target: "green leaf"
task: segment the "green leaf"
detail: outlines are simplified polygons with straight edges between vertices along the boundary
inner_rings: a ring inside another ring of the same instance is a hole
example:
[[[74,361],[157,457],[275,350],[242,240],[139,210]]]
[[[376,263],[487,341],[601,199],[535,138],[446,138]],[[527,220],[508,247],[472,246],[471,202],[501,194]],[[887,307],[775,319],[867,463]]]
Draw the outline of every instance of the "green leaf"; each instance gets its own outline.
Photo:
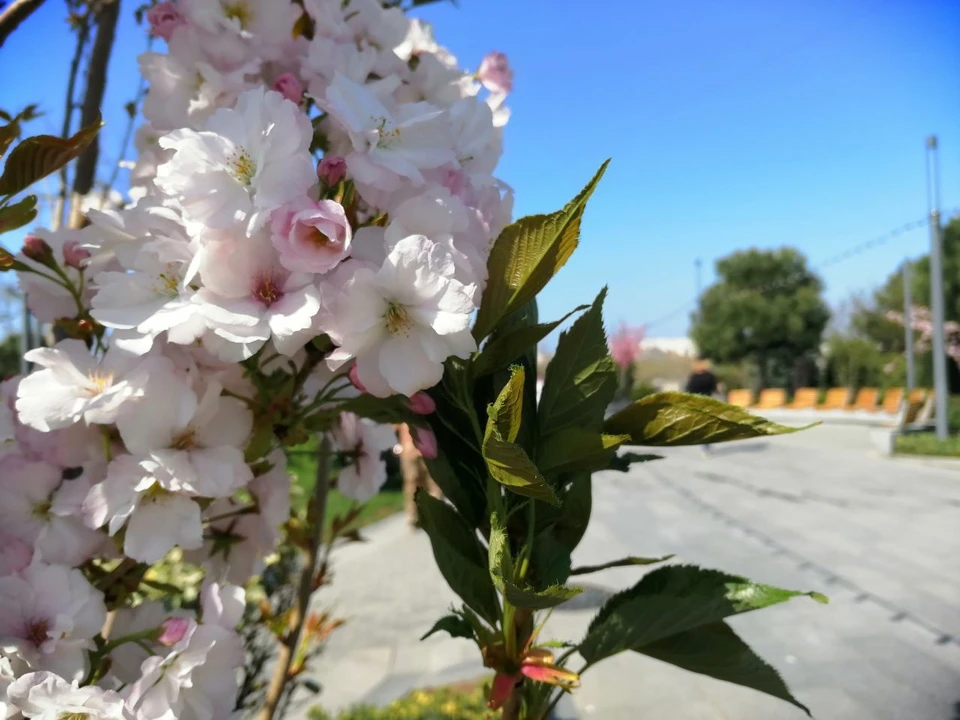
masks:
[[[533,610],[543,610],[558,606],[583,592],[583,588],[558,585],[554,585],[542,590],[521,587],[511,582],[506,582],[504,592],[505,600],[515,607]]]
[[[536,215],[523,218],[504,229],[493,246],[488,262],[488,282],[484,292],[473,332],[475,338],[479,341],[488,336],[502,319],[534,297],[566,262],[578,244],[580,225],[586,203],[606,169],[609,160],[603,164],[590,182],[563,210],[547,215]]]
[[[722,620],[728,617],[783,602],[793,597],[808,596],[820,602],[826,602],[826,598],[818,593],[791,591],[751,582],[744,578],[713,570],[706,570],[693,566],[674,565],[655,570],[644,577],[633,587],[610,598],[591,622],[586,636],[579,648],[580,654],[591,664],[628,649],[642,647],[662,639]]]
[[[493,513],[490,519],[490,530],[488,552],[488,567],[494,585],[502,591],[504,587],[504,583],[513,576],[513,567],[506,532],[501,520],[497,514]]]
[[[500,610],[499,601],[488,571],[484,549],[480,543],[475,532],[457,513],[452,507],[422,491],[417,491],[416,500],[419,519],[430,540],[433,552],[438,568],[450,587],[466,604],[491,625],[498,623]]]
[[[565,545],[555,538],[552,532],[546,531],[537,536],[535,540],[531,568],[535,578],[532,583],[538,588],[564,584],[570,576],[571,566],[571,552]]]
[[[33,221],[37,215],[37,196],[33,195],[27,195],[18,202],[0,209],[0,233],[11,231],[21,227]]]
[[[475,639],[474,632],[471,624],[462,617],[456,614],[452,614],[443,617],[438,620],[428,632],[423,635],[420,639],[422,641],[439,631],[445,631],[453,638],[460,638]]]
[[[587,574],[612,568],[632,566],[642,566],[654,564],[667,561],[671,559],[675,556],[673,554],[657,558],[648,558],[631,556],[599,565],[585,566],[574,568],[570,571],[570,575],[576,575]]]
[[[620,445],[630,439],[630,435],[607,435],[575,426],[569,426],[550,435],[542,442],[537,455],[539,459],[541,471],[545,474],[577,470],[596,471],[607,468]]]
[[[514,442],[517,436],[522,418],[523,400],[523,393],[525,378],[525,372],[521,366],[512,366],[510,378],[495,401],[488,409],[488,418],[485,436],[494,435],[510,443]]]
[[[0,177],[0,195],[13,195],[28,187],[38,180],[56,171],[78,156],[93,139],[99,131],[102,124],[99,120],[67,139],[46,135],[42,135],[26,138],[9,153],[3,173]]]
[[[663,456],[652,454],[639,454],[631,452],[616,454],[612,456],[607,469],[623,472],[628,471],[631,465],[635,463],[643,463],[663,459]]]
[[[724,621],[709,624],[656,641],[641,647],[632,648],[637,652],[690,671],[753,689],[786,701],[798,707],[810,715],[810,711],[792,695],[778,672],[757,655]]]
[[[514,371],[495,402],[488,409],[488,416],[483,445],[483,455],[490,476],[514,492],[559,506],[559,500],[554,491],[523,449],[514,443],[522,418],[522,398],[525,372],[519,366]]]
[[[592,480],[589,473],[576,473],[563,498],[561,511],[556,511],[551,508],[545,508],[546,512],[538,512],[538,522],[542,517],[552,523],[552,533],[557,540],[572,553],[582,539],[590,520],[592,509]],[[556,517],[549,517],[554,513]]]
[[[607,292],[605,287],[599,294],[589,310],[578,319],[569,330],[561,334],[555,354],[547,368],[538,408],[541,433],[542,437],[570,425],[586,430],[600,431],[606,409],[617,391],[618,379],[616,368],[609,354],[602,322],[602,306]],[[605,431],[611,434],[627,434],[614,431]]]
[[[492,338],[486,345],[474,361],[473,370],[475,377],[481,377],[497,370],[512,362],[531,347],[535,347],[538,343],[572,315],[590,306],[581,305],[559,320],[553,322],[522,327],[506,334]]]
[[[670,391],[649,395],[616,413],[605,421],[604,432],[631,435],[631,444],[645,446],[678,446],[714,443],[792,433],[805,428],[787,427],[750,414],[744,409],[709,397]]]

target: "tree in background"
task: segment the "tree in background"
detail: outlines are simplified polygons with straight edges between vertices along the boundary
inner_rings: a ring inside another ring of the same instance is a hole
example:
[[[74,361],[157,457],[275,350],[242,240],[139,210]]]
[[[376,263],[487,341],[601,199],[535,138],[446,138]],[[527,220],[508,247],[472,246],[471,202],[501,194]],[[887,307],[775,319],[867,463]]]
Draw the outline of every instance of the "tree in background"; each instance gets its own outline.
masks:
[[[645,334],[644,326],[634,327],[629,326],[625,323],[621,323],[620,328],[609,337],[609,348],[612,359],[620,371],[620,388],[619,393],[622,398],[628,398],[635,383],[635,363],[640,353],[640,344]]]
[[[783,385],[805,385],[811,382],[813,357],[817,352],[831,313],[821,296],[822,282],[807,266],[806,258],[794,248],[781,248],[776,250],[751,249],[734,253],[717,261],[716,269],[719,280],[705,291],[693,316],[691,335],[701,353],[720,363],[750,362],[755,368],[758,386]]]
[[[905,351],[904,331],[902,325],[891,319],[890,313],[902,313],[904,308],[903,265],[900,265],[873,294],[871,298],[857,300],[851,316],[851,329],[857,336],[868,338],[878,344],[883,352],[902,356]],[[943,265],[944,315],[947,322],[960,322],[960,218],[954,218],[945,225],[943,236]],[[930,298],[930,279],[929,256],[925,255],[915,260],[909,261],[912,301],[918,305],[927,305]],[[917,384],[925,386],[932,385],[932,364],[922,348],[917,348]],[[960,373],[953,362],[948,367],[948,375],[951,392],[960,392]],[[903,383],[903,362],[897,362],[894,382]]]

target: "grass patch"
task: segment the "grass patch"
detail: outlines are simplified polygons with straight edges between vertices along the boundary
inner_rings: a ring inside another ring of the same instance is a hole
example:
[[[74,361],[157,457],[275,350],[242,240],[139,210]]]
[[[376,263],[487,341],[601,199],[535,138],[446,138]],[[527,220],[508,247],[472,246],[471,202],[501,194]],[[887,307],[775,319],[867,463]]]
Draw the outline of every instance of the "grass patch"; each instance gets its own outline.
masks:
[[[487,720],[501,716],[499,711],[492,711],[486,708],[488,678],[438,688],[416,690],[382,708],[366,705],[354,707],[335,716],[331,716],[319,708],[312,708],[308,713],[309,720]]]
[[[895,454],[947,457],[960,457],[960,435],[954,435],[941,442],[933,432],[921,432],[895,436]]]
[[[291,501],[295,507],[302,508],[306,506],[314,486],[316,469],[315,443],[293,448],[288,455],[288,469],[296,478],[291,490]],[[359,529],[390,516],[403,510],[403,495],[401,490],[384,489],[364,504],[356,520],[351,524],[351,528]],[[335,489],[331,489],[328,495],[325,523],[328,530],[334,517],[342,516],[351,509],[361,504],[347,497]]]

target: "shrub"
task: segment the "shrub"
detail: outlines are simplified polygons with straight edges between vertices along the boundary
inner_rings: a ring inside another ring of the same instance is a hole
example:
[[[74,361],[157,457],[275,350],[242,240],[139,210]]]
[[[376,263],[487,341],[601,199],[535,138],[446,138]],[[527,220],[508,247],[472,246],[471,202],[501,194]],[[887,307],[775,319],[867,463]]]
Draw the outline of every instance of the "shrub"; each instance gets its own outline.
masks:
[[[453,687],[445,687],[434,689],[416,690],[382,708],[367,705],[357,706],[335,716],[331,716],[319,708],[310,709],[309,720],[488,720],[500,714],[486,708],[486,689],[483,684],[478,684],[466,691]]]

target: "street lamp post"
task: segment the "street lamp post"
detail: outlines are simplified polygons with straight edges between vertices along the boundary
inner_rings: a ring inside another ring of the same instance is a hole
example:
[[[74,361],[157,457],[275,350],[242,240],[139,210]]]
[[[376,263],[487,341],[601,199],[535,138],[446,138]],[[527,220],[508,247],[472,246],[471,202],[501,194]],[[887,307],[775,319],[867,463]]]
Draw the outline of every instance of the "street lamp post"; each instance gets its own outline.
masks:
[[[944,329],[944,306],[942,268],[942,243],[939,204],[939,174],[937,149],[938,145],[936,136],[929,136],[927,140],[927,183],[931,248],[930,259],[932,327],[933,336],[932,355],[934,366],[935,416],[936,434],[938,439],[945,440],[948,436],[947,409],[948,402],[947,375]]]

